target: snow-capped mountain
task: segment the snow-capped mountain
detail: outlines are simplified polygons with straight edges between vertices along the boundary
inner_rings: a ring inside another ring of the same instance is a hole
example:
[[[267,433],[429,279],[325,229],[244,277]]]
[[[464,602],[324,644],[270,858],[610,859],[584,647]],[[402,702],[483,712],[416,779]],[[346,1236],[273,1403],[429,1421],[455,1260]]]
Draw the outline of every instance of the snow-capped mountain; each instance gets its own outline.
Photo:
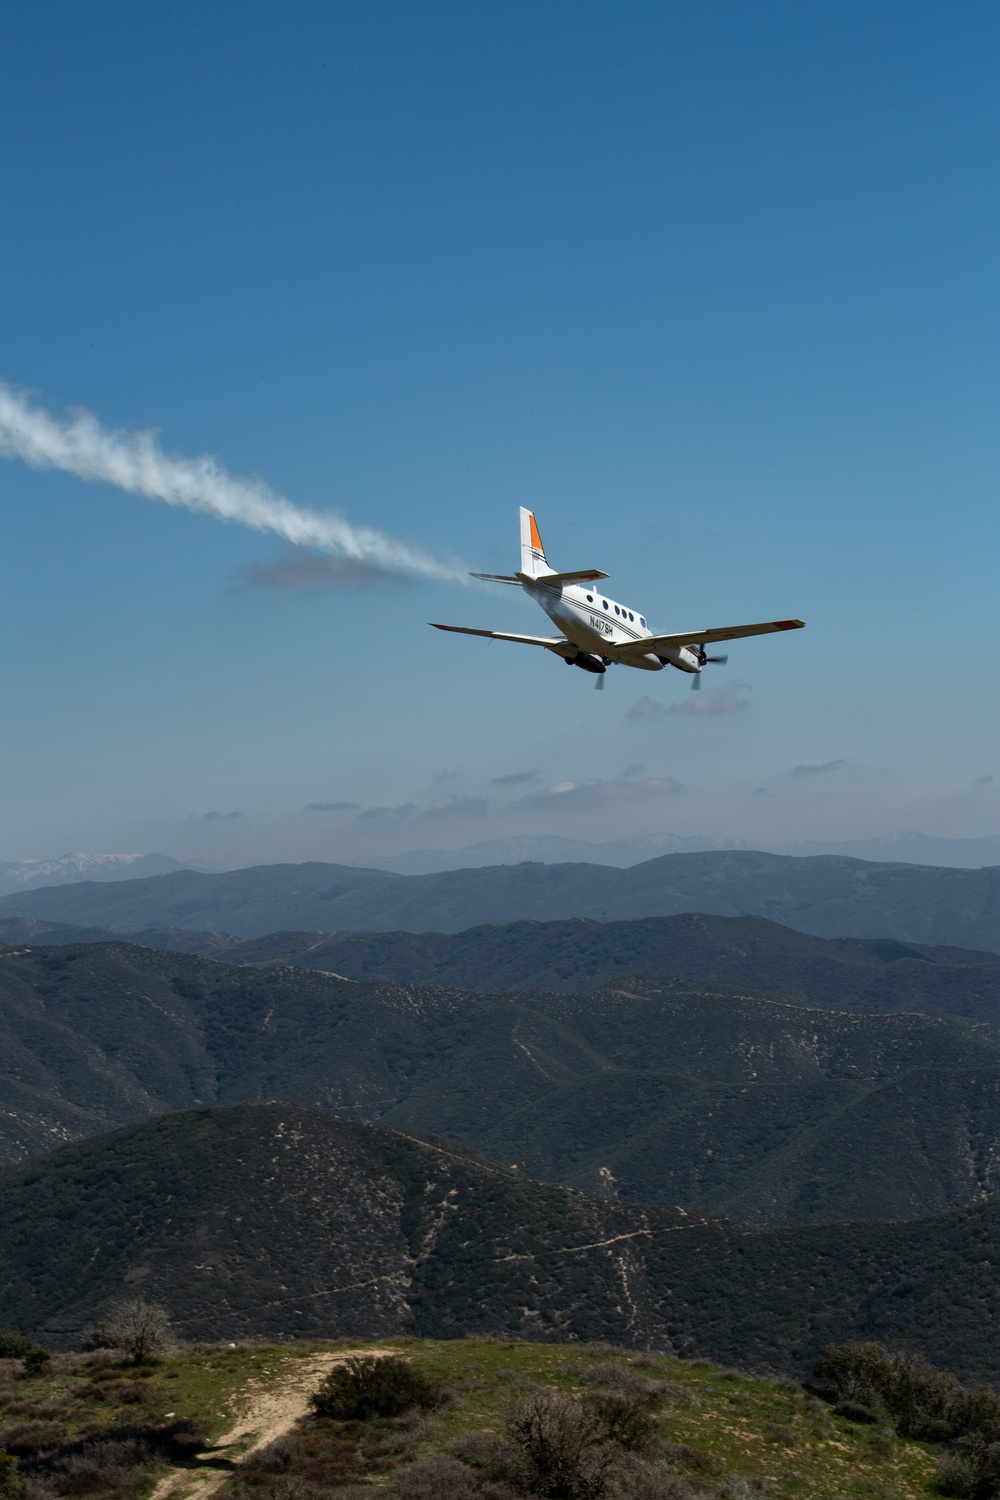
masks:
[[[163,874],[188,867],[172,857],[159,854],[89,854],[76,852],[50,859],[0,863],[0,895],[9,894],[22,890],[87,881],[108,882]]]

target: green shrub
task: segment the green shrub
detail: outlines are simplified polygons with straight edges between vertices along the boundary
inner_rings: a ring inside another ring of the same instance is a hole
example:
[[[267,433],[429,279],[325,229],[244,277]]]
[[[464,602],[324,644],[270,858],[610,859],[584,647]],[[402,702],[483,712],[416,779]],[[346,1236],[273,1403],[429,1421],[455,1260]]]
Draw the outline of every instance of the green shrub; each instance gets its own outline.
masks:
[[[1000,1441],[1000,1394],[985,1386],[965,1386],[951,1373],[934,1368],[920,1354],[893,1353],[880,1344],[850,1342],[825,1348],[815,1372],[831,1391],[838,1413],[856,1421],[879,1421],[890,1416],[900,1435],[924,1441],[952,1442],[964,1436],[975,1436],[982,1445]]]
[[[938,1484],[945,1494],[958,1497],[962,1500],[992,1500],[1000,1488],[1000,1443],[982,1443],[971,1437],[958,1440],[941,1458],[938,1467]]]
[[[884,1413],[878,1405],[856,1399],[846,1399],[838,1403],[835,1407],[836,1414],[856,1423],[873,1424],[878,1424],[884,1419]]]
[[[882,1344],[848,1341],[842,1344],[828,1346],[821,1351],[821,1358],[814,1371],[817,1378],[830,1388],[836,1401],[841,1404],[853,1403],[871,1409],[878,1409],[893,1386],[893,1367],[891,1353]]]
[[[23,1360],[27,1373],[36,1374],[50,1361],[50,1353],[30,1338],[13,1330],[0,1329],[0,1359],[18,1359]]]
[[[440,1383],[398,1356],[366,1356],[354,1357],[335,1367],[310,1399],[314,1410],[319,1415],[343,1421],[395,1417],[414,1408],[429,1410],[441,1405],[445,1397],[444,1389]]]

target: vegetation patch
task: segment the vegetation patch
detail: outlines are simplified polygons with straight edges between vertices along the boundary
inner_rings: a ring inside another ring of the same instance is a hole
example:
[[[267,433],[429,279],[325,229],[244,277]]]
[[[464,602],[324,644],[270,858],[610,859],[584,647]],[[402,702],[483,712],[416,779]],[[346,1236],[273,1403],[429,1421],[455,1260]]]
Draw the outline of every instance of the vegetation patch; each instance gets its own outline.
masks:
[[[217,1495],[235,1500],[521,1500],[934,1500],[944,1492],[962,1500],[990,1500],[1000,1487],[1000,1395],[985,1387],[969,1386],[917,1359],[862,1344],[826,1351],[817,1388],[651,1352],[633,1353],[606,1345],[557,1345],[484,1338],[449,1341],[394,1340],[392,1355],[354,1345],[317,1390],[311,1412],[280,1437],[239,1459],[232,1448],[210,1451],[260,1395],[302,1386],[302,1361],[338,1352],[334,1343],[181,1346],[141,1367],[112,1351],[53,1356],[38,1372],[11,1358],[0,1367],[0,1495],[42,1500],[73,1495],[88,1500],[144,1500],[171,1466],[232,1468]],[[860,1421],[847,1410],[852,1400],[871,1414]]]
[[[281,1440],[244,1461],[223,1492],[243,1500],[362,1500],[374,1490],[386,1500],[704,1500],[927,1500],[938,1495],[934,1451],[885,1427],[860,1426],[797,1384],[656,1354],[627,1352],[607,1346],[556,1346],[485,1338],[450,1341],[398,1341],[399,1364],[426,1376],[448,1399],[428,1409],[415,1405],[405,1414],[342,1421],[315,1411]]]

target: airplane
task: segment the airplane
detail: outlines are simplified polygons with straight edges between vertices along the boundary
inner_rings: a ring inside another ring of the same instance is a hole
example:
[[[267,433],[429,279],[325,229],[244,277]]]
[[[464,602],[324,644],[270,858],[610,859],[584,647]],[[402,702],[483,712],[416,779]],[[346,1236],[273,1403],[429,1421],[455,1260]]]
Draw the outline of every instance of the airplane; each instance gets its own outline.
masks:
[[[516,575],[471,574],[478,579],[521,587],[564,633],[556,637],[524,635],[430,622],[435,629],[537,646],[547,649],[570,665],[597,675],[596,687],[603,688],[606,670],[612,663],[657,672],[670,665],[693,676],[692,687],[698,689],[704,665],[727,662],[728,656],[709,656],[704,648],[709,644],[804,627],[804,621],[793,619],[655,635],[640,613],[606,597],[595,585],[610,575],[595,569],[560,573],[552,570],[546,558],[535,517],[530,510],[520,507],[521,569]]]

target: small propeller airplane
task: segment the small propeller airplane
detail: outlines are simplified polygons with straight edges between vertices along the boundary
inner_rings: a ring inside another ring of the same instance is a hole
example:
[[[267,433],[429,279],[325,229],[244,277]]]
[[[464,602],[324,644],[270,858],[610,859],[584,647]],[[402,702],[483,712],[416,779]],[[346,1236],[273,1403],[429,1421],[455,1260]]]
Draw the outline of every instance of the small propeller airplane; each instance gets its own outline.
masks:
[[[793,619],[658,635],[649,630],[644,616],[606,597],[594,585],[610,575],[595,569],[561,573],[553,571],[547,561],[533,512],[520,507],[521,571],[514,575],[471,574],[482,580],[522,587],[564,633],[557,637],[532,636],[434,623],[432,628],[543,647],[570,664],[598,676],[596,686],[601,689],[607,666],[617,664],[658,672],[668,665],[693,675],[692,687],[698,689],[704,665],[727,662],[728,656],[708,656],[705,645],[764,634],[803,628],[804,621]]]

